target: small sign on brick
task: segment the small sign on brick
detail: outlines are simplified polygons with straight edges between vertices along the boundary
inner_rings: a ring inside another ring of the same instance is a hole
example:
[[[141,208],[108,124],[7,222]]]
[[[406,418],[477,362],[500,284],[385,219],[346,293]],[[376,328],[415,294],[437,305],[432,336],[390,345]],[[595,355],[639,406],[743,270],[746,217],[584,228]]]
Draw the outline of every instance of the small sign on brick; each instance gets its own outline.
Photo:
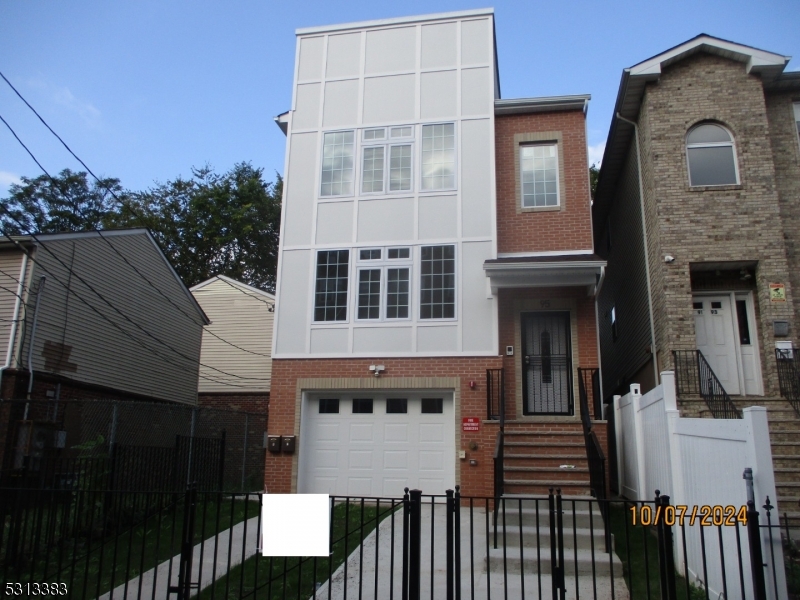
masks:
[[[476,432],[480,431],[480,418],[476,417],[463,417],[462,426],[462,430],[465,432]]]

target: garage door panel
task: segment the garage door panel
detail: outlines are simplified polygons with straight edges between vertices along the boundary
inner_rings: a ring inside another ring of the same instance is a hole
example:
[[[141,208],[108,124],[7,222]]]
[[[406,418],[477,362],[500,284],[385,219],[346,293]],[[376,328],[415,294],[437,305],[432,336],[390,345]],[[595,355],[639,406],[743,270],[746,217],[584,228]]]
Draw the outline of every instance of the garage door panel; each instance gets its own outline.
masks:
[[[334,448],[319,448],[314,453],[314,458],[315,466],[319,469],[336,469],[338,466],[338,451]]]
[[[373,468],[373,452],[370,450],[350,450],[348,464],[349,469],[366,469],[371,471]]]
[[[349,477],[348,479],[347,494],[354,496],[373,496],[372,484],[373,480],[371,477],[358,478],[360,477]]]
[[[419,443],[443,443],[445,440],[444,429],[445,429],[443,424],[439,423],[440,424],[420,424],[419,429]]]
[[[315,439],[321,442],[330,441],[335,442],[339,442],[339,423],[332,422],[334,423],[319,423],[316,428]]]
[[[444,453],[440,451],[434,452],[427,451],[427,452],[420,451],[419,456],[420,471],[443,471],[444,467]]]
[[[386,469],[402,469],[407,470],[409,461],[408,452],[406,451],[386,451],[382,454],[384,455],[383,468]]]
[[[409,428],[407,423],[394,423],[388,424],[388,423],[384,425],[384,441],[387,443],[409,443]]]
[[[327,493],[332,495],[336,493],[336,489],[338,480],[338,477],[322,477],[318,476],[314,478],[314,489],[319,490],[318,493]]]
[[[352,423],[350,426],[350,436],[349,438],[351,442],[374,442],[374,426],[370,423]]]
[[[385,497],[393,497],[402,496],[408,481],[407,478],[384,478],[383,483],[382,490],[379,494]]]

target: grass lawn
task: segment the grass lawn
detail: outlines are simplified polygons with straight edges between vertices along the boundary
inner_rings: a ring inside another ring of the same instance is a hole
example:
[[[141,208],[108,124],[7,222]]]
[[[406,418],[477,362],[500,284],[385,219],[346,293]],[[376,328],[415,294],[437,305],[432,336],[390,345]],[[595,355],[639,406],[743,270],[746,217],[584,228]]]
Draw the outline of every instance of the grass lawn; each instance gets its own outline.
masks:
[[[19,536],[24,540],[24,551],[17,555],[17,569],[5,571],[9,581],[28,582],[65,582],[72,598],[95,598],[180,553],[180,539],[184,521],[183,494],[151,495],[148,500],[103,508],[103,494],[82,497],[71,507],[39,507],[16,515],[25,522]],[[258,515],[258,503],[219,495],[200,493],[195,511],[195,544],[248,518]],[[6,518],[0,524],[4,551],[8,549],[8,536],[11,530],[11,518]],[[7,559],[3,552],[0,560]],[[176,561],[172,569],[179,568]]]
[[[610,510],[611,516],[611,526],[616,552],[623,564],[624,577],[632,599],[660,599],[661,595],[657,537],[653,531],[640,525],[632,526],[630,520],[630,514],[622,503],[613,503]],[[702,590],[690,585],[688,598],[685,579],[676,574],[676,591],[678,600],[705,600],[705,594]]]
[[[242,598],[265,600],[288,598],[310,598],[316,586],[328,580],[329,573],[333,573],[383,519],[391,515],[392,511],[389,506],[380,506],[380,515],[376,505],[357,502],[335,504],[332,517],[332,558],[267,558],[257,555],[231,570],[228,576],[218,580],[199,595],[200,600],[238,600]],[[396,535],[402,535],[402,510],[396,512]]]

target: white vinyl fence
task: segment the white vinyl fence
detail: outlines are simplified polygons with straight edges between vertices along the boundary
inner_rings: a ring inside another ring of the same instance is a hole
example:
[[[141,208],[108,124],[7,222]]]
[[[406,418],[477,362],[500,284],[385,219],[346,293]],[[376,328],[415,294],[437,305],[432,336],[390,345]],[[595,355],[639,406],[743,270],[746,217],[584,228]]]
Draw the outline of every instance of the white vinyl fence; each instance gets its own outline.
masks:
[[[766,409],[762,407],[744,408],[743,419],[716,419],[682,418],[677,408],[674,372],[661,373],[662,385],[641,396],[639,384],[632,384],[630,394],[614,397],[614,411],[619,489],[621,495],[632,500],[653,501],[656,491],[669,496],[671,505],[702,506],[741,506],[747,503],[747,494],[743,471],[752,467],[756,506],[764,519],[763,505],[767,495],[774,506],[776,497],[775,484]],[[700,526],[686,527],[686,556],[683,551],[680,528],[676,525],[674,532],[676,568],[682,575],[685,559],[692,582],[703,582]],[[762,545],[768,598],[778,600],[786,597],[786,586],[780,535],[773,535],[773,548],[779,594],[775,599],[769,532],[762,528]],[[722,597],[720,542],[716,528],[709,528],[704,532],[710,598]],[[728,583],[738,580],[737,550],[736,527],[721,529]],[[746,534],[741,541],[744,573],[751,572]],[[741,596],[737,587],[729,585],[728,600]],[[747,596],[752,597],[752,587],[747,577]]]

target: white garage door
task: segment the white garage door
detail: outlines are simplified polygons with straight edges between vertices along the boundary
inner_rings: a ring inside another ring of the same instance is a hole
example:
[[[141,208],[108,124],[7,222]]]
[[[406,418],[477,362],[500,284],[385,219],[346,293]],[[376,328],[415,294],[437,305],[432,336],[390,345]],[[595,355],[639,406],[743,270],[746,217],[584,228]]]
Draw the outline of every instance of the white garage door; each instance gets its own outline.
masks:
[[[452,394],[426,393],[411,394],[405,392],[385,395],[321,393],[307,396],[303,406],[299,462],[298,492],[303,493],[327,493],[333,495],[388,497],[401,496],[405,487],[421,489],[425,494],[441,494],[455,486],[455,426]]]

